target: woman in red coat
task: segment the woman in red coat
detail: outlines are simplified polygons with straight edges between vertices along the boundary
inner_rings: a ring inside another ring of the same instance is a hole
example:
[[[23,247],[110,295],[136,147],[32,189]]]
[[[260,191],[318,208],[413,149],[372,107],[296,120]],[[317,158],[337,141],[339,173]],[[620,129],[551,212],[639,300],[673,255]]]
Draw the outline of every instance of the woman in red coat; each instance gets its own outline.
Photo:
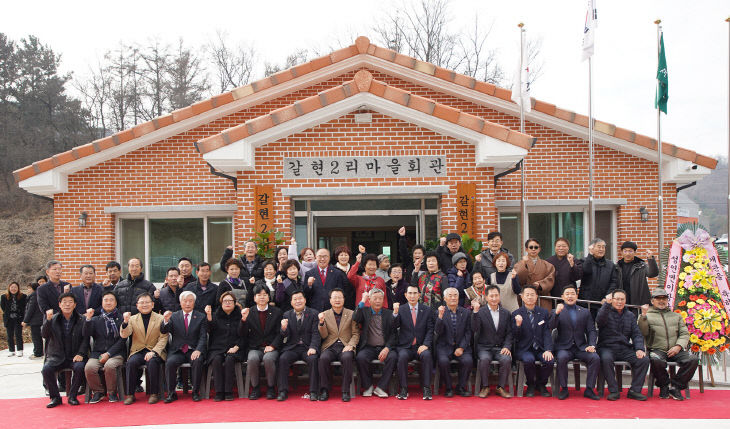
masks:
[[[385,293],[386,291],[385,280],[375,274],[378,267],[378,261],[376,256],[372,254],[368,254],[363,258],[361,253],[356,256],[356,263],[351,266],[348,275],[348,279],[355,289],[355,295],[356,303],[359,303],[365,294],[365,306],[369,306],[369,301],[366,294],[371,290],[375,288],[381,289]],[[357,275],[358,269],[361,263],[365,266],[363,275]],[[384,301],[383,306],[388,309],[387,292]]]

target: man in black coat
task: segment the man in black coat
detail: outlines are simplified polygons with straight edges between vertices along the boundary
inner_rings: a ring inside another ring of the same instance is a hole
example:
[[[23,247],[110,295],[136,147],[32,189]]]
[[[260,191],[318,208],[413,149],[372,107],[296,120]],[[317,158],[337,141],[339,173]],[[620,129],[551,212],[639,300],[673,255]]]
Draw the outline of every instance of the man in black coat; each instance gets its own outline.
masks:
[[[578,299],[596,301],[600,301],[612,290],[617,288],[618,282],[618,270],[616,266],[612,261],[605,258],[606,250],[606,245],[605,241],[599,238],[594,238],[589,245],[589,250],[590,254],[582,261],[582,275]],[[591,315],[594,320],[597,313],[598,306],[594,304],[591,308]]]
[[[329,292],[334,289],[346,290],[346,286],[350,285],[344,272],[330,265],[330,254],[327,249],[321,248],[316,253],[317,267],[305,273],[303,284],[306,293],[310,296],[309,301],[310,307],[320,312],[324,311],[330,308],[329,297]]]
[[[179,296],[183,291],[183,287],[181,283],[183,279],[179,269],[175,267],[171,267],[167,270],[165,283],[160,291],[159,301],[162,312],[167,311],[174,312],[180,310]]]
[[[490,285],[486,290],[488,306],[482,308],[477,300],[472,301],[472,330],[476,337],[475,342],[482,387],[478,397],[487,398],[490,389],[488,379],[491,360],[497,360],[499,364],[499,375],[496,393],[503,398],[511,398],[512,396],[506,389],[508,380],[511,370],[511,350],[513,338],[512,334],[510,313],[500,305],[500,292],[498,286]]]
[[[119,335],[122,324],[122,314],[118,312],[116,295],[110,290],[103,293],[101,312],[94,317],[94,308],[89,308],[85,314],[85,319],[82,332],[85,338],[93,338],[93,343],[89,359],[85,367],[86,378],[92,393],[89,403],[99,403],[105,394],[100,378],[99,373],[103,368],[106,391],[110,402],[116,402],[120,400],[117,393],[117,372],[123,364],[126,353],[126,340]]]
[[[627,394],[627,398],[643,401],[647,399],[641,392],[650,363],[650,359],[645,352],[644,338],[639,329],[636,316],[625,308],[626,300],[626,294],[624,290],[618,289],[606,297],[606,301],[598,312],[596,322],[599,331],[598,338],[598,351],[604,376],[609,390],[608,400],[616,400],[621,397],[615,375],[615,360],[628,362],[631,366],[632,378],[631,386]]]
[[[196,295],[195,306],[195,310],[203,313],[206,306],[211,306],[212,310],[218,309],[219,304],[216,299],[218,295],[218,285],[210,281],[211,273],[211,268],[209,263],[205,262],[201,262],[197,268],[198,279],[186,285],[183,290],[192,292]]]
[[[434,330],[436,338],[436,354],[438,365],[445,388],[445,397],[453,397],[452,383],[449,368],[451,359],[458,360],[459,378],[456,393],[464,398],[472,395],[466,387],[473,363],[473,356],[471,347],[472,335],[469,311],[464,307],[459,305],[459,290],[450,286],[443,293],[446,306],[439,306]]]
[[[308,366],[310,401],[318,401],[318,355],[321,342],[321,337],[317,328],[318,320],[318,312],[306,306],[306,299],[302,290],[297,290],[292,294],[290,302],[292,309],[285,312],[281,321],[281,330],[280,335],[284,341],[278,364],[278,401],[285,401],[288,396],[288,377],[291,364],[298,360],[305,360]]]
[[[551,323],[551,329],[557,329],[557,336],[554,346],[556,351],[557,371],[557,376],[560,387],[558,398],[562,400],[568,397],[567,381],[568,377],[568,364],[573,358],[582,360],[587,365],[586,386],[584,396],[595,401],[600,399],[594,390],[600,364],[600,360],[596,352],[596,331],[592,316],[588,310],[576,305],[577,299],[576,288],[572,285],[565,285],[562,297],[564,304],[558,304],[553,312]]]
[[[133,315],[138,312],[136,305],[138,296],[143,293],[147,293],[151,296],[158,296],[156,288],[152,283],[145,279],[142,271],[143,265],[141,259],[135,257],[128,261],[128,274],[127,278],[119,282],[114,290],[118,300],[118,307],[121,313],[129,312]]]
[[[264,278],[263,267],[264,260],[259,256],[257,254],[257,246],[255,242],[251,241],[246,241],[244,244],[244,254],[240,256],[240,259],[243,264],[243,268],[241,271],[239,276],[246,285],[247,290],[252,291],[256,281]],[[224,252],[220,262],[220,267],[221,271],[226,272],[225,269],[226,263],[233,255],[233,246],[228,246]]]
[[[550,323],[550,311],[536,305],[538,298],[538,293],[534,285],[526,285],[523,289],[521,294],[523,305],[512,313],[513,322],[512,329],[516,343],[514,353],[515,359],[523,363],[527,387],[525,396],[533,398],[536,387],[542,397],[550,397],[550,393],[547,391],[546,384],[553,370],[554,362],[553,347]],[[541,362],[539,372],[537,368],[536,362]]]
[[[262,285],[256,285],[253,290],[255,305],[250,308],[242,309],[242,318],[239,328],[239,334],[247,339],[249,350],[247,360],[247,371],[251,380],[251,391],[248,399],[255,400],[260,397],[259,380],[259,371],[261,362],[263,361],[267,382],[267,399],[276,399],[275,387],[276,379],[276,366],[282,342],[281,327],[282,314],[280,309],[269,305],[269,293]]]
[[[205,354],[207,346],[207,319],[205,314],[194,310],[196,297],[192,292],[185,291],[180,296],[181,310],[174,313],[167,311],[163,314],[164,320],[159,331],[164,334],[172,334],[172,340],[168,345],[168,354],[166,364],[166,376],[168,394],[164,402],[169,403],[177,399],[175,390],[176,384],[176,376],[179,366],[184,363],[190,363],[191,367],[192,389],[192,399],[197,402],[201,400],[200,391]]]
[[[42,313],[46,314],[48,309],[53,309],[55,314],[60,311],[58,298],[65,292],[70,292],[70,283],[61,280],[63,266],[59,261],[53,260],[46,263],[46,275],[49,281],[39,286],[36,292],[38,305]]]
[[[71,288],[71,292],[76,296],[77,302],[76,310],[80,315],[84,315],[89,308],[93,309],[96,316],[101,312],[103,288],[100,284],[95,283],[95,268],[91,265],[82,265],[79,271],[81,278],[81,284]]]
[[[404,400],[408,398],[407,378],[409,361],[417,358],[420,362],[421,385],[423,390],[423,400],[432,400],[431,380],[433,361],[433,355],[431,351],[433,346],[434,314],[430,307],[419,303],[420,292],[417,286],[410,285],[406,292],[407,305],[401,310],[398,303],[394,303],[395,328],[399,329],[397,348],[398,355],[397,370],[400,386],[400,391],[396,398]]]
[[[39,307],[37,299],[37,291],[40,286],[38,282],[47,283],[45,276],[39,276],[36,280],[36,282],[31,284],[31,287],[33,291],[28,297],[22,325],[23,327],[30,326],[32,340],[34,345],[34,349],[33,354],[28,358],[32,360],[43,358],[43,342],[40,330],[44,320],[44,316]]]
[[[395,347],[397,338],[392,311],[383,307],[385,295],[381,289],[375,288],[364,294],[353,317],[356,323],[361,324],[359,341],[356,362],[361,382],[361,387],[365,389],[362,395],[366,397],[372,396],[373,393],[382,398],[388,398],[387,389],[397,361],[397,354]],[[374,358],[384,363],[382,375],[376,387],[372,385],[372,371],[369,365]],[[369,300],[370,307],[365,307],[365,300]]]
[[[463,249],[460,235],[456,233],[449,233],[445,237],[441,237],[439,245],[436,250],[436,254],[438,258],[441,271],[447,273],[449,269],[453,267],[453,261],[452,263],[453,256],[460,252],[466,255],[469,253]],[[471,272],[473,268],[471,258],[467,258],[467,271]]]
[[[56,377],[56,372],[62,369],[72,368],[72,376],[71,387],[67,386],[68,404],[73,405],[79,405],[77,398],[79,388],[83,381],[85,363],[88,351],[88,342],[82,333],[83,324],[82,319],[75,310],[76,304],[76,297],[70,293],[63,293],[58,297],[59,313],[54,314],[53,309],[49,308],[46,312],[46,318],[41,328],[41,333],[46,342],[46,360],[41,372],[51,400],[46,408],[52,408],[62,404]]]
[[[627,241],[621,245],[622,259],[617,262],[618,273],[617,277],[618,283],[618,288],[623,289],[626,293],[626,304],[635,305],[649,305],[651,298],[647,279],[657,277],[659,272],[657,262],[650,249],[648,252],[648,257],[646,261],[636,256],[637,246],[635,242]]]

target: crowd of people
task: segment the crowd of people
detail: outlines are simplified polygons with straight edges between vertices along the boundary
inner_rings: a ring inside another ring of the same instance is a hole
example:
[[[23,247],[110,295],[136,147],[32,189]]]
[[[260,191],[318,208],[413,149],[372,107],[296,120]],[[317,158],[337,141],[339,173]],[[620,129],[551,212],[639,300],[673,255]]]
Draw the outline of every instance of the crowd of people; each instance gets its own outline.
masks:
[[[608,385],[608,401],[621,398],[613,362],[626,361],[631,367],[632,383],[625,397],[643,401],[642,387],[649,368],[655,376],[660,398],[680,399],[699,362],[687,350],[689,335],[682,317],[669,309],[667,293],[660,287],[650,292],[647,279],[658,274],[657,264],[650,252],[646,261],[637,257],[637,244],[627,241],[621,245],[621,259],[616,263],[606,258],[606,242],[597,238],[591,241],[585,259],[573,257],[568,239],[558,238],[554,244],[555,254],[544,260],[539,257],[542,243],[532,237],[524,243],[524,255],[518,259],[504,247],[501,232],[489,232],[486,249],[474,258],[463,250],[459,234],[447,234],[432,253],[419,244],[409,248],[404,228],[399,229],[399,263],[391,265],[389,256],[369,254],[361,244],[355,253],[344,245],[334,250],[305,248],[298,254],[295,243],[277,248],[273,260],[262,260],[253,241],[245,242],[243,255],[234,258],[232,247],[225,249],[220,266],[226,277],[218,285],[211,281],[212,269],[207,261],[196,264],[185,256],[167,270],[164,286],[159,289],[144,277],[142,259],[130,258],[124,280],[119,262],[108,262],[103,283],[97,283],[95,266],[80,266],[80,285],[72,286],[63,280],[63,264],[51,260],[26,297],[13,282],[1,301],[11,355],[23,356],[22,327],[30,326],[34,344],[33,358],[45,357],[42,373],[51,401],[47,407],[61,405],[58,371],[71,370],[71,383],[65,387],[69,404],[77,406],[80,387],[88,384],[91,404],[105,399],[132,404],[141,388],[141,373],[146,370],[148,403],[177,401],[181,365],[189,364],[193,401],[200,401],[203,374],[212,372],[216,401],[232,400],[237,367],[248,373],[251,387],[247,398],[287,400],[293,364],[303,361],[307,368],[310,401],[328,401],[333,386],[333,362],[338,362],[342,401],[348,402],[355,367],[360,381],[357,394],[387,398],[392,376],[397,376],[397,399],[408,399],[409,364],[416,360],[423,400],[433,399],[432,376],[439,371],[445,397],[472,395],[468,380],[475,366],[480,377],[475,394],[484,399],[492,392],[505,399],[512,396],[508,385],[515,362],[522,362],[526,378],[525,396],[552,396],[546,385],[555,367],[557,399],[568,399],[568,362],[577,358],[587,365],[585,397],[597,400],[596,379],[601,370]],[[125,370],[124,399],[118,395],[117,371]],[[678,362],[679,370],[670,378],[666,362]],[[496,383],[490,386],[490,371],[496,366]],[[457,379],[453,383],[450,366],[456,366]]]

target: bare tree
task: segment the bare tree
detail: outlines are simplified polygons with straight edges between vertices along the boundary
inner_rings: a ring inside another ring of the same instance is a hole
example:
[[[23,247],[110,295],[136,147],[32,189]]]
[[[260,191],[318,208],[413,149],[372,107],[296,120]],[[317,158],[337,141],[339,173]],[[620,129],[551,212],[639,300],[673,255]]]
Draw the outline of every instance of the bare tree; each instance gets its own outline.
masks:
[[[200,100],[203,96],[210,88],[207,78],[207,74],[201,62],[201,59],[192,52],[190,48],[186,47],[182,39],[179,39],[178,45],[176,50],[171,56],[169,72],[170,72],[170,84],[168,88],[168,96],[172,110],[186,107]]]
[[[82,99],[82,103],[89,112],[90,129],[97,130],[97,137],[100,138],[109,134],[112,130],[109,121],[109,110],[111,98],[111,84],[109,75],[107,69],[99,63],[96,69],[90,67],[90,74],[88,78],[84,80],[75,80],[73,84],[75,88],[81,95]]]
[[[218,85],[220,93],[245,85],[250,81],[254,66],[255,51],[253,47],[241,44],[237,46],[231,46],[229,42],[227,33],[222,31],[217,31],[216,35],[216,39],[208,44],[207,49],[218,79]]]
[[[265,68],[264,75],[269,76],[278,72],[295,66],[303,63],[307,61],[308,55],[308,49],[300,49],[290,54],[289,54],[282,65],[271,63],[265,62]]]
[[[501,84],[504,80],[504,73],[496,58],[496,50],[487,48],[487,40],[492,30],[492,23],[488,26],[480,26],[479,20],[479,16],[475,16],[473,26],[470,32],[463,37],[459,42],[460,48],[464,55],[463,74],[467,75],[479,80],[497,85]]]
[[[141,57],[143,61],[142,76],[145,83],[147,100],[143,113],[145,120],[151,120],[152,118],[162,116],[169,106],[167,100],[169,83],[169,76],[170,58],[169,45],[164,44],[157,39],[153,39],[149,44],[141,53]]]

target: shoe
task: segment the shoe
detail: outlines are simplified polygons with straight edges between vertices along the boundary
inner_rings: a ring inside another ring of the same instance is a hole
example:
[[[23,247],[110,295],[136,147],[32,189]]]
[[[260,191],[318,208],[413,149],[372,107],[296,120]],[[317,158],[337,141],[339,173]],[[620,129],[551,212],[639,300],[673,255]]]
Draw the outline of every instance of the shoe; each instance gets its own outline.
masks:
[[[276,399],[278,401],[284,401],[288,398],[288,394],[286,390],[281,390],[283,391],[280,391]]]
[[[69,396],[67,399],[68,404],[71,405],[80,405],[80,404],[76,396]]]
[[[23,357],[23,351],[21,350],[19,351],[17,351],[16,354],[18,357]]]
[[[526,397],[534,397],[535,395],[535,386],[533,385],[527,385],[527,388],[524,395]]]
[[[10,357],[11,357],[15,356],[15,352],[14,351],[10,351],[12,352],[9,352],[7,356]]]
[[[234,399],[234,397],[232,393],[225,393],[224,396],[224,400],[227,401],[233,401]]]
[[[313,402],[319,400],[319,395],[315,391],[309,393],[309,400]]]
[[[513,395],[506,391],[503,387],[499,386],[496,389],[496,394],[503,398],[508,399],[513,397]]]
[[[55,397],[57,398],[52,398],[50,402],[45,406],[48,408],[52,408],[62,405],[62,401],[60,397]]]
[[[178,381],[176,385],[175,390],[183,390],[184,387],[181,381]],[[138,389],[142,387],[140,386],[139,386]]]
[[[192,400],[195,402],[200,402],[202,398],[201,397],[199,392],[195,391],[193,391],[192,394]]]
[[[89,404],[95,404],[101,402],[104,396],[103,393],[99,392],[94,392],[89,401]]]
[[[563,388],[561,387],[558,394],[558,398],[559,400],[563,400],[567,399],[569,395],[568,390],[567,388]]]
[[[396,396],[397,399],[404,400],[408,399],[408,392],[407,388],[401,388],[399,393]]]
[[[671,398],[678,401],[682,401],[685,399],[682,394],[680,389],[676,388],[677,387],[673,387],[669,389],[668,393]]]
[[[160,401],[159,400],[160,398],[158,394],[151,394],[148,399],[148,404],[155,404]]]
[[[364,391],[363,390],[362,396],[365,397],[371,397],[373,393],[374,389],[374,386],[370,386],[369,388]]]
[[[449,389],[445,390],[444,396],[447,398],[452,398],[454,395],[454,393],[452,389]]]
[[[167,404],[177,400],[178,398],[176,393],[169,393],[163,402]]]
[[[594,400],[600,400],[600,398],[593,389],[589,388],[586,388],[583,396],[589,399]]]
[[[111,403],[119,402],[121,400],[116,392],[113,392],[108,394],[108,401]]]
[[[144,392],[144,388],[140,385],[136,387],[135,392],[136,393],[142,393]]]
[[[669,389],[668,385],[659,388],[659,398],[662,399],[669,399]]]
[[[43,356],[30,355],[28,358],[30,360],[34,360],[43,359]]]
[[[252,387],[249,394],[249,400],[255,400],[259,399],[260,395],[260,390],[258,386],[254,387]]]
[[[126,395],[123,403],[125,404],[123,405],[130,405],[134,403],[135,402],[135,398],[134,395]]]
[[[268,400],[273,400],[277,398],[275,390],[275,387],[271,386],[268,386],[267,390],[266,397]]]
[[[377,396],[381,398],[388,398],[389,396],[390,395],[379,387],[376,387],[373,391],[373,393]]]
[[[469,390],[465,389],[458,385],[455,391],[456,395],[463,397],[470,397],[473,395],[472,394]]]
[[[224,400],[224,393],[220,392],[216,392],[214,399],[214,402],[220,402]]]
[[[351,398],[349,392],[343,392],[342,395],[342,401],[345,402],[350,402]]]
[[[427,387],[423,389],[423,399],[426,400],[432,400],[432,389],[429,387]]]
[[[551,395],[549,391],[547,389],[545,385],[538,385],[536,388],[542,397],[550,397]]]
[[[629,390],[627,394],[627,398],[636,400],[641,401],[646,401],[647,397],[641,393],[630,390]]]
[[[478,395],[480,398],[484,398],[488,397],[490,390],[489,386],[485,386],[479,391]]]
[[[609,401],[616,401],[620,399],[620,393],[618,392],[610,392],[606,399]],[[626,396],[629,397],[631,396]]]
[[[326,401],[329,399],[329,395],[328,390],[323,388],[322,390],[321,388],[320,394],[318,398],[319,401]]]

